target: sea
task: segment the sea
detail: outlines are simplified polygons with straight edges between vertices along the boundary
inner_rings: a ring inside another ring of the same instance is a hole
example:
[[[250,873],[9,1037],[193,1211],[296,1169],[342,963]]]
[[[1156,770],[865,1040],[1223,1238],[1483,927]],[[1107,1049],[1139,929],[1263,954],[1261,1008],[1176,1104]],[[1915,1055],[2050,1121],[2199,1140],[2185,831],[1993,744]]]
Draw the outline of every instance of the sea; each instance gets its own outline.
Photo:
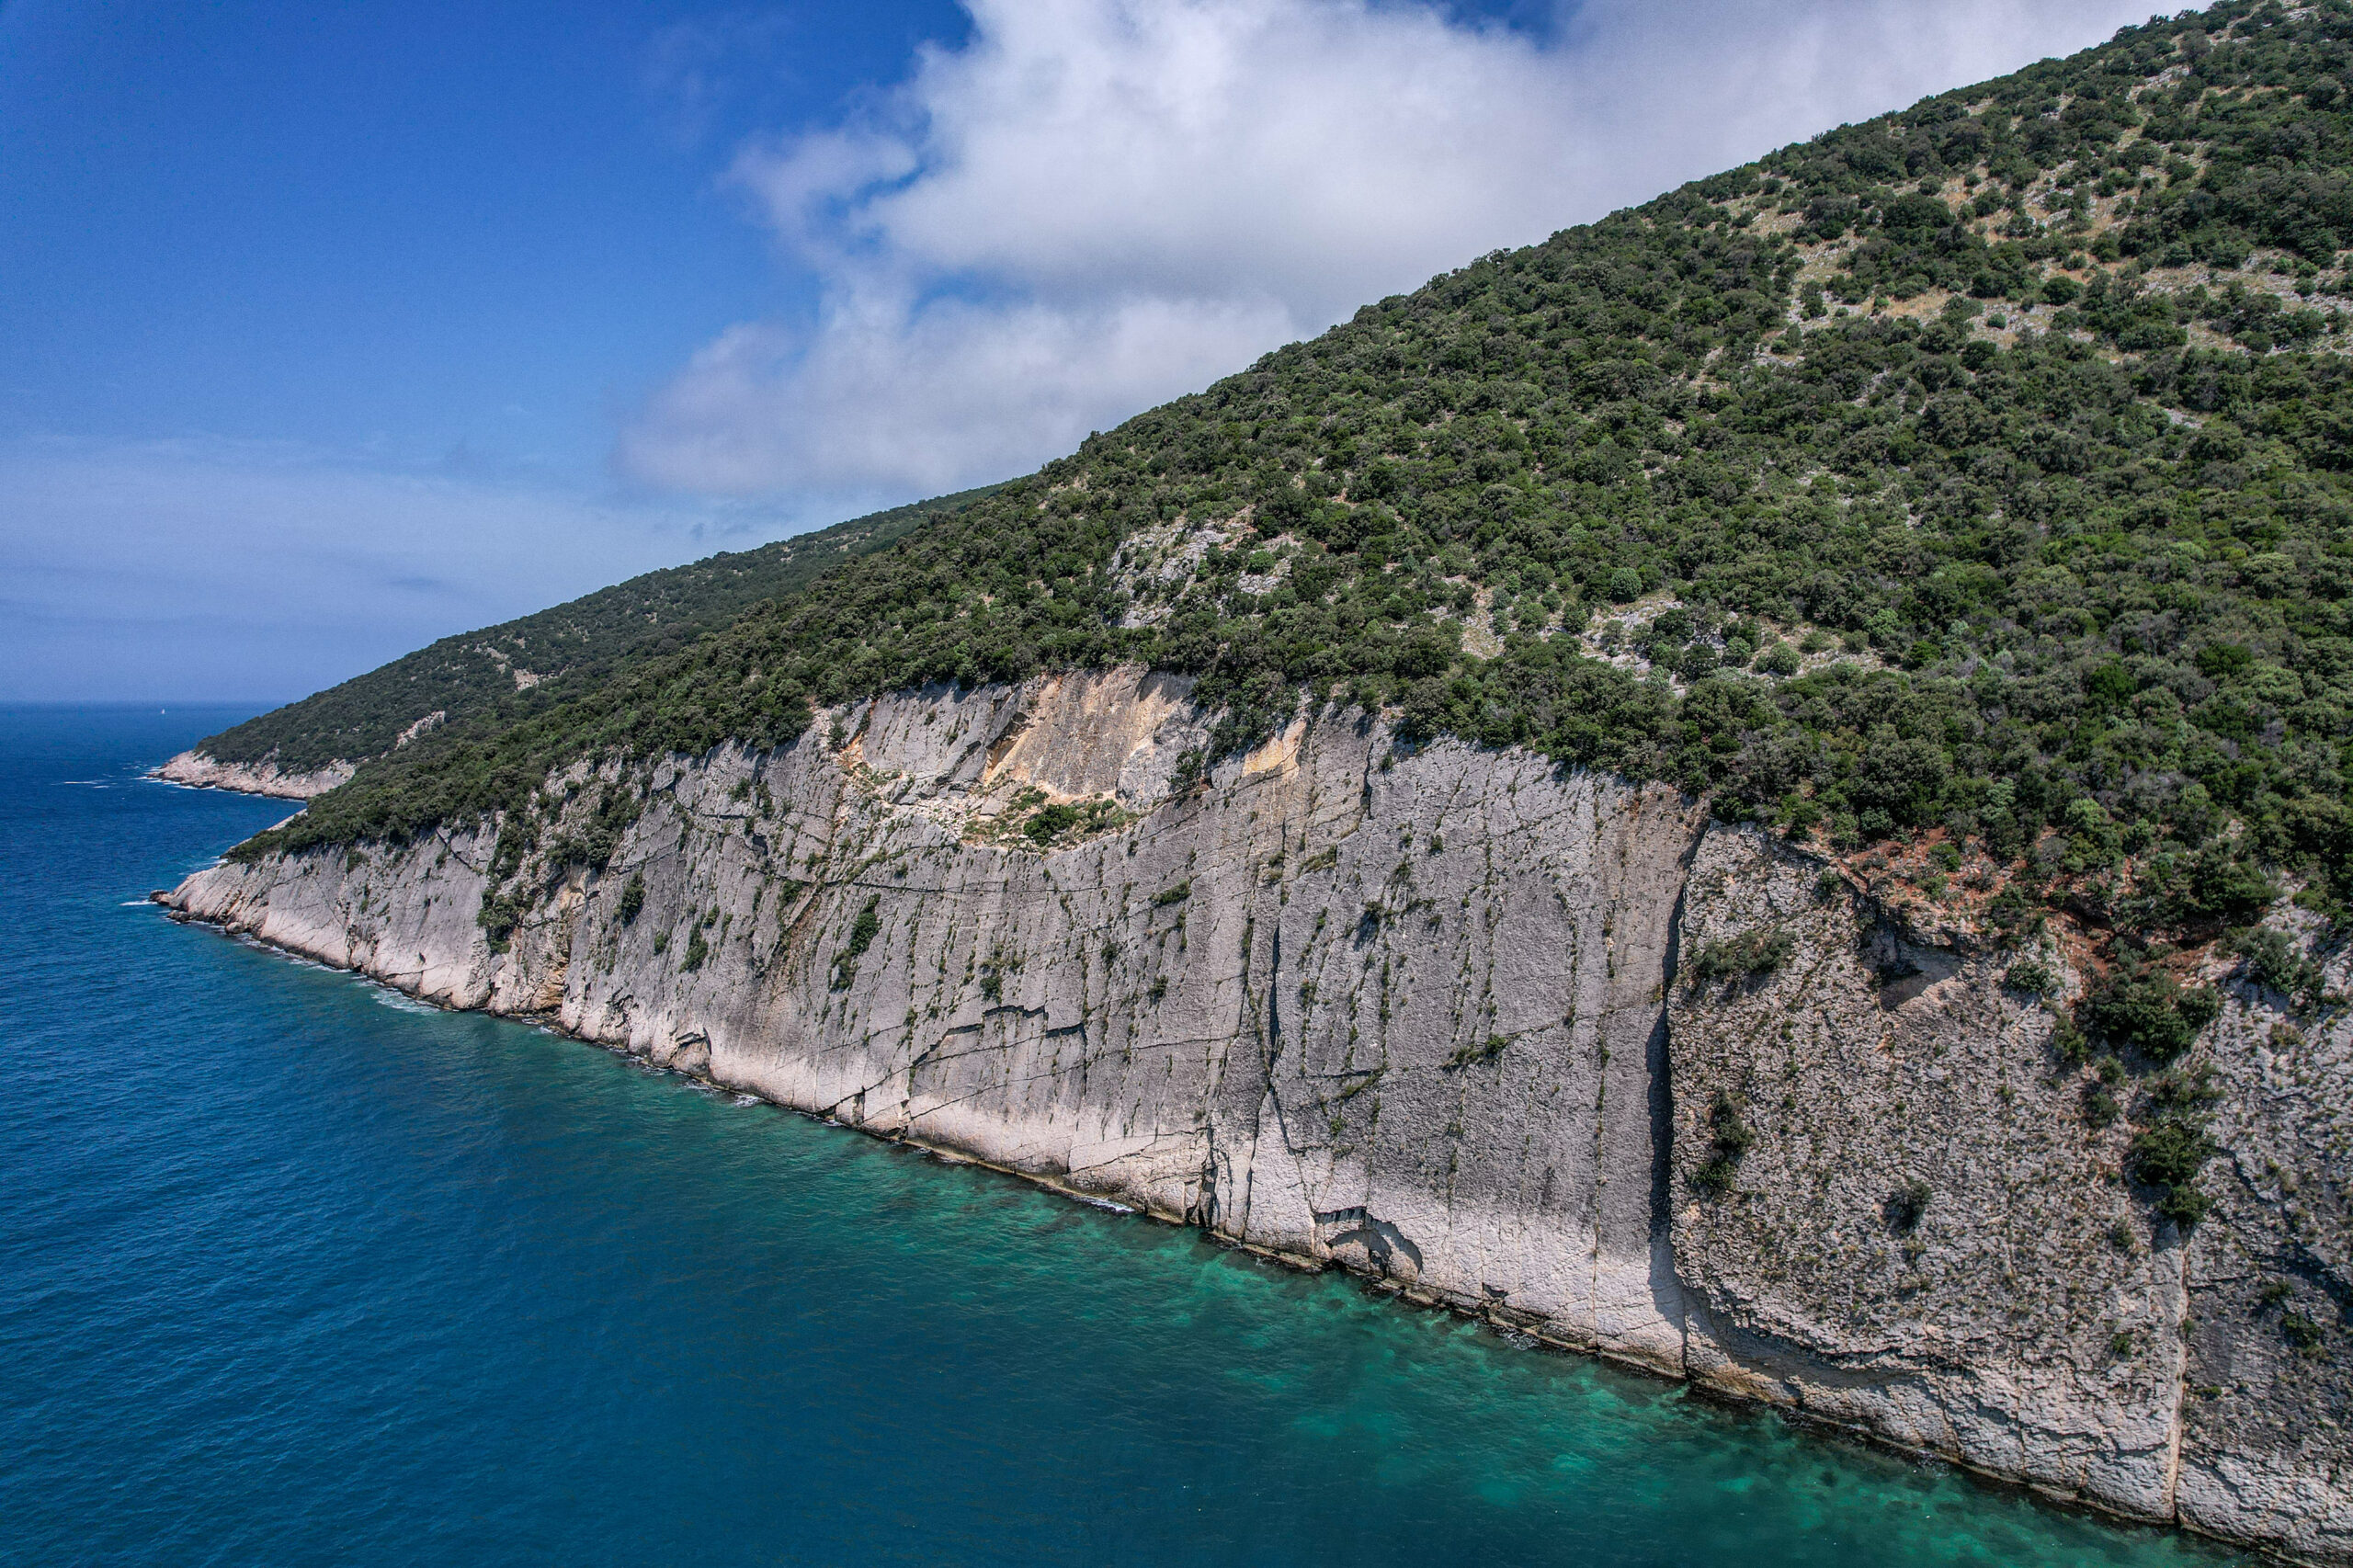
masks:
[[[1586,1568],[2210,1564],[2241,1559],[2177,1533],[2119,1526],[2001,1487],[1382,1298],[1343,1275],[1296,1273],[1144,1217],[1094,1207],[701,1085],[525,1024],[434,1010],[366,981],[166,919],[144,899],[287,813],[286,804],[147,782],[144,770],[250,709],[148,706],[0,708],[0,1562],[11,1564],[1572,1564]]]

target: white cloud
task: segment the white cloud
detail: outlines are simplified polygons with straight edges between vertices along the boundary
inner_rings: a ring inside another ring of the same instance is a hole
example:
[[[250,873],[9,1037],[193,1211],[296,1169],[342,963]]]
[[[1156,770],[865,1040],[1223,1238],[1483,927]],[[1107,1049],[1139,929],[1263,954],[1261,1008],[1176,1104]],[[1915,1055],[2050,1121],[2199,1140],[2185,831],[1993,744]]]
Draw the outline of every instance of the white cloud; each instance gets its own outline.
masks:
[[[19,440],[0,448],[0,699],[295,695],[355,675],[443,635],[527,613],[641,571],[793,532],[804,520],[708,503],[636,504],[458,472],[386,469],[291,445],[223,441],[122,442]]]
[[[1826,128],[2098,40],[2139,15],[2139,0],[1590,0],[1546,43],[1517,30],[1461,24],[1412,0],[971,0],[974,28],[963,48],[925,50],[900,87],[839,126],[744,150],[733,171],[797,265],[814,272],[824,302],[811,324],[735,326],[686,365],[622,436],[619,461],[635,478],[691,492],[746,494],[813,488],[929,493],[1026,470],[1085,436],[1495,247],[1519,244]]]
[[[1034,464],[1038,442],[1067,446],[1095,425],[1224,373],[1297,333],[1291,315],[1276,301],[1144,295],[1118,300],[1021,300],[988,306],[945,299],[913,311],[899,298],[860,296],[830,303],[820,329],[805,342],[781,329],[754,323],[732,328],[702,351],[658,398],[650,422],[630,434],[625,449],[640,476],[685,488],[741,495],[792,484],[834,493],[885,487],[936,494]]]

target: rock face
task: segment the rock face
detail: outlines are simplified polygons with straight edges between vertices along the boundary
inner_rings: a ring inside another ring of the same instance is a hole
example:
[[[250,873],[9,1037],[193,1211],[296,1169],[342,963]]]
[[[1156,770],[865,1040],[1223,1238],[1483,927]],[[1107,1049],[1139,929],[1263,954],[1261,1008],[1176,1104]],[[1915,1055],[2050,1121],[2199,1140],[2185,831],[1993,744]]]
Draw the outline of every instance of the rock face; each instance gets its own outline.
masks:
[[[1791,959],[1773,972],[1679,986],[1671,1010],[1677,1165],[1688,1181],[1717,1147],[1717,1123],[1736,1115],[1751,1136],[1732,1192],[1712,1204],[1685,1199],[1673,1228],[1679,1271],[1705,1301],[1714,1381],[1931,1449],[1948,1449],[2127,1513],[2161,1517],[2170,1513],[2183,1352],[2184,1287],[2179,1243],[2151,1236],[2145,1208],[2115,1183],[2126,1129],[2092,1132],[2076,1108],[2074,1082],[2052,1076],[2050,1015],[2003,993],[1993,959],[1915,945],[1858,909],[1845,887],[1817,892],[1818,867],[1775,854],[1754,834],[1712,832],[1692,869],[1684,937],[1694,948],[1752,928],[1793,936]]]
[[[346,782],[356,770],[356,764],[341,762],[310,772],[282,772],[272,759],[256,763],[224,763],[197,750],[181,752],[153,771],[153,777],[185,785],[306,801]]]
[[[525,863],[494,889],[490,831],[214,867],[169,895],[175,908],[453,1006],[553,1017],[566,1028],[884,1135],[906,1136],[1494,1318],[1543,1337],[1786,1406],[2131,1517],[2169,1519],[2326,1562],[2353,1561],[2345,1375],[2325,1353],[2345,1301],[2346,1031],[2276,1041],[2263,997],[2239,995],[2200,1044],[2218,1072],[2216,1210],[2188,1239],[2159,1223],[2120,1175],[2127,1129],[2086,1125],[2081,1072],[2058,1065],[2049,1012],[2002,990],[1994,955],[1893,920],[1807,858],[1666,790],[1568,773],[1518,751],[1402,746],[1379,717],[1326,708],[1254,753],[1190,777],[1205,731],[1181,681],[1133,672],[892,696],[826,716],[796,745],[554,780],[548,843],[614,790],[642,791],[642,811],[602,871]],[[1683,959],[1763,935],[1783,937],[1778,963],[1695,983]],[[487,893],[529,885],[532,902],[498,951],[476,918]],[[2321,1357],[2281,1324],[2325,1321]]]
[[[2183,1517],[2219,1533],[2290,1542],[2320,1558],[2324,1542],[2340,1562],[2353,1548],[2353,1447],[2342,1424],[2353,1417],[2353,1362],[2345,1346],[2349,1305],[2353,1307],[2353,1207],[2348,1207],[2347,1173],[2353,1154],[2353,1032],[2341,1017],[2309,1032],[2284,1022],[2273,998],[2250,986],[2240,989],[2201,1043],[2200,1058],[2215,1072],[2214,1136],[2222,1152],[2205,1175],[2215,1210],[2197,1230],[2186,1261],[2189,1329],[2184,1381],[2182,1460],[2177,1496]],[[2326,966],[2335,987],[2347,990],[2342,958]]]

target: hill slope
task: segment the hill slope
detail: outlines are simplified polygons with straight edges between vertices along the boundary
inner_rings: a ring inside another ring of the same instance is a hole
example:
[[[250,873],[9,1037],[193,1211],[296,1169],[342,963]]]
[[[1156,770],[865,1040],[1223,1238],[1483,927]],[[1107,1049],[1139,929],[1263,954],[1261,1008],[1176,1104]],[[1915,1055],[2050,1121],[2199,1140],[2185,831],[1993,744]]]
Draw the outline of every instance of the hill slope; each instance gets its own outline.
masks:
[[[2353,1361],[2342,1354],[2353,1279],[2353,947],[2340,938],[2353,869],[2343,774],[2353,762],[2353,374],[2345,326],[2353,7],[2231,5],[1824,138],[1523,251],[1491,256],[1163,409],[670,653],[637,654],[422,735],[163,898],[174,907],[449,1004],[517,1013],[884,1136],[917,1138],[1203,1228],[2116,1510],[2353,1564]]]
[[[2347,9],[2229,5],[1822,137],[1522,251],[1494,255],[1088,442],[1079,450],[676,653],[620,661],[596,688],[505,727],[456,725],[366,771],[274,842],[389,835],[526,801],[563,757],[788,739],[817,704],[900,687],[1132,661],[1194,674],[1228,713],[1218,748],[1265,733],[1309,687],[1404,706],[1410,723],[1712,792],[1722,814],[1761,817],[1842,847],[1940,824],[2013,859],[2057,826],[2064,866],[2101,873],[2140,857],[2107,897],[2141,890],[2169,917],[2207,916],[2232,899],[2220,861],[2247,851],[2343,874],[2352,836],[2341,800],[2353,663],[2346,615],[2353,399],[2337,247],[2353,239]]]
[[[544,682],[594,679],[620,665],[674,653],[706,632],[724,626],[753,603],[790,593],[841,561],[886,547],[928,519],[971,505],[991,492],[983,487],[870,515],[793,539],[648,574],[540,612],[485,629],[449,637],[369,673],[199,741],[189,755],[223,765],[270,766],[286,774],[313,774],[390,752],[408,734],[483,716]]]

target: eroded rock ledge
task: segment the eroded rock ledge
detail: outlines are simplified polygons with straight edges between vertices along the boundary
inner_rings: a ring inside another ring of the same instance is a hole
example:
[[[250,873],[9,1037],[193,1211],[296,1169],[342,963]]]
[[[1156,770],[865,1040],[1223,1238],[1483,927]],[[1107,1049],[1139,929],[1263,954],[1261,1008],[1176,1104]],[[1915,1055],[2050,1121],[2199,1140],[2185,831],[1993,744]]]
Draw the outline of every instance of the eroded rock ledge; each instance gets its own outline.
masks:
[[[225,763],[196,750],[184,751],[153,770],[153,777],[179,784],[296,800],[309,800],[347,781],[357,769],[353,763],[336,763],[321,769],[303,772],[282,771],[272,759],[255,763]]]
[[[525,867],[536,896],[502,951],[479,925],[494,845],[488,831],[214,867],[168,895],[173,908],[450,1005],[529,1016],[882,1135],[905,1135],[1300,1258],[1346,1267],[1560,1342],[1829,1420],[2087,1504],[2330,1562],[2353,1561],[2345,1370],[2285,1342],[2263,1293],[2285,1276],[2348,1301],[2336,1165],[2347,1147],[2344,1026],[2290,1040],[2256,994],[2235,994],[2198,1048],[2222,1086],[2212,1215],[2188,1239],[2159,1224],[2120,1176],[2125,1131],[2088,1127],[2041,1007],[2002,991],[1997,956],[1937,945],[1820,879],[1820,864],[1666,790],[1568,773],[1518,751],[1401,746],[1379,716],[1326,708],[1195,784],[1179,765],[1204,737],[1182,681],[1132,672],[896,695],[825,716],[798,744],[557,780],[579,814],[612,788],[643,791],[643,809],[604,869]],[[1677,975],[1677,951],[1757,930],[1788,933],[1788,955],[1770,971],[1697,985]],[[1745,1139],[1723,1194],[1703,1175],[1731,1115]],[[1083,805],[1059,835],[1024,835],[1024,812]]]

